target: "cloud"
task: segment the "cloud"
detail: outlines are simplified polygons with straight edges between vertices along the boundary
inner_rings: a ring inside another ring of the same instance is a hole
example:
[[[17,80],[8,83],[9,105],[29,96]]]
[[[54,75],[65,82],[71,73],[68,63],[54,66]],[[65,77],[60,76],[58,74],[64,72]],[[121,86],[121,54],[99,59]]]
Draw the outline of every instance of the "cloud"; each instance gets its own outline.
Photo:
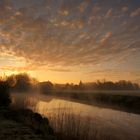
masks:
[[[126,6],[123,6],[125,7],[122,7],[121,11],[122,9],[122,12],[126,12],[130,9]]]
[[[92,12],[96,14],[100,11],[101,11],[101,7],[97,5],[94,5],[92,9]]]
[[[140,15],[140,8],[138,8],[134,10],[130,15],[130,17],[135,17]]]
[[[68,16],[69,12],[68,10],[61,10],[60,9],[59,14],[63,16]]]
[[[79,5],[81,6],[78,6],[79,11],[82,13],[84,12],[88,5],[88,2],[83,2]]]
[[[112,36],[112,32],[107,32],[100,41],[101,44],[103,44],[107,42],[111,37]]]
[[[72,70],[71,69],[67,69],[57,68],[50,68],[52,69],[48,69],[48,70],[56,72],[71,72]]]
[[[34,71],[34,69],[30,67],[25,66],[27,67],[17,67],[13,66],[15,67],[7,66],[3,66],[5,67],[0,67],[0,70],[9,71],[14,71],[12,72],[18,71],[16,72],[21,72],[26,71],[24,72],[30,71]]]
[[[113,13],[113,10],[111,9],[109,9],[106,14],[105,17],[108,18],[112,17]]]
[[[78,1],[61,2],[57,1],[46,1],[46,3],[29,1],[24,2],[14,1],[13,0],[9,3],[7,3],[0,6],[0,23],[1,21],[0,30],[0,50],[4,52],[11,53],[18,57],[24,57],[26,61],[37,66],[65,66],[94,65],[105,61],[109,61],[116,58],[117,59],[119,55],[124,56],[124,54],[128,54],[131,52],[132,48],[136,51],[138,51],[140,42],[138,41],[139,37],[138,35],[139,27],[139,21],[132,21],[129,19],[127,19],[128,24],[122,27],[122,21],[123,23],[128,16],[124,14],[125,19],[120,19],[108,20],[108,18],[113,17],[113,13],[117,13],[116,9],[111,5],[107,8],[100,4],[89,3],[82,3],[78,0]],[[64,69],[49,69],[55,71],[68,71],[70,70]],[[76,10],[79,5],[81,7],[81,11]],[[123,7],[123,11],[126,11],[126,7]],[[102,17],[106,12],[105,17],[107,18]],[[137,25],[137,29],[133,30]],[[134,15],[132,16],[136,15],[136,10]]]

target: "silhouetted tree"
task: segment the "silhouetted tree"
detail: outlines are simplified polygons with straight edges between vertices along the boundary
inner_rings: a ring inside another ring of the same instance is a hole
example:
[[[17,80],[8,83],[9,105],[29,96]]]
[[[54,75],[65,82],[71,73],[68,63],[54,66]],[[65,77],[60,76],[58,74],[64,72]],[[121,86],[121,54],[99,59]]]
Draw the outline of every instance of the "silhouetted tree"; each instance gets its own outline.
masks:
[[[138,90],[139,89],[139,85],[135,83],[133,83],[129,81],[122,80],[117,82],[108,81],[104,81],[102,82],[98,80],[96,83],[93,83],[93,89],[100,90]]]
[[[82,81],[80,81],[78,86],[79,90],[83,90],[84,89],[84,85]]]
[[[7,76],[7,81],[9,84],[11,89],[15,91],[21,92],[25,92],[30,90],[32,87],[32,81],[35,79],[30,78],[30,76],[24,73],[23,74],[13,75],[12,75],[8,77]]]
[[[0,81],[0,107],[4,106],[8,106],[11,102],[11,100],[9,94],[9,87],[8,83],[4,81]]]
[[[39,85],[39,89],[41,93],[48,94],[51,92],[52,92],[53,88],[54,90],[54,85],[49,81],[45,82],[40,82]]]

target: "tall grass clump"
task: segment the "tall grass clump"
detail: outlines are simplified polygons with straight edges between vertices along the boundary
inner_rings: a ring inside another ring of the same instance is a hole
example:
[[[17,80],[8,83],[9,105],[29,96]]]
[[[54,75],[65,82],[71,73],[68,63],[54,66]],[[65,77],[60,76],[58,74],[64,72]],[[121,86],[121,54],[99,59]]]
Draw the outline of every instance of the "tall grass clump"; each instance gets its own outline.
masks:
[[[12,96],[12,101],[11,108],[14,109],[30,109],[34,110],[34,109],[36,106],[37,100],[34,98],[30,98],[27,96],[25,96],[21,95],[23,96],[19,95],[20,96],[17,95],[13,97]]]
[[[104,132],[99,130],[98,129],[96,125],[98,124],[94,123],[94,120],[89,117],[82,116],[78,111],[76,115],[73,110],[74,109],[68,108],[61,108],[61,104],[58,108],[58,109],[55,108],[53,112],[49,113],[49,111],[47,114],[47,110],[42,110],[45,111],[41,114],[47,115],[48,118],[50,122],[51,127],[53,128],[57,137],[57,140],[111,140],[112,135],[111,137],[109,134],[102,133]],[[112,139],[114,140],[116,139],[114,138]],[[39,112],[38,110],[37,112]]]

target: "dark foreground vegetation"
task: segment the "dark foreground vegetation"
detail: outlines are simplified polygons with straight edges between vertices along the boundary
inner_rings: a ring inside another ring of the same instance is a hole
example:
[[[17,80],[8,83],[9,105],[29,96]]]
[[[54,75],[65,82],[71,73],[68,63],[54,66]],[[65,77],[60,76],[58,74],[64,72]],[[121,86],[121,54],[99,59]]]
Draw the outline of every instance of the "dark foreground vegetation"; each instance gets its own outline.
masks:
[[[52,128],[50,127],[48,119],[41,116],[40,114],[32,112],[31,110],[23,108],[16,107],[16,103],[14,106],[9,103],[11,103],[11,99],[9,93],[9,85],[4,81],[0,81],[0,140],[41,140],[46,140],[44,139],[50,140],[54,140],[57,138],[54,136],[54,132]]]
[[[2,128],[2,125],[5,130],[0,129],[0,139],[3,140],[9,140],[10,137],[11,139],[12,140],[16,139],[18,140],[23,139],[28,140],[32,139],[33,140],[44,140],[46,139],[51,140],[55,140],[54,132],[52,128],[50,127],[49,122],[47,118],[43,118],[40,114],[32,112],[31,110],[26,109],[22,109],[14,110],[11,108],[7,109],[1,109],[0,112],[0,128]],[[9,129],[6,129],[7,128]]]

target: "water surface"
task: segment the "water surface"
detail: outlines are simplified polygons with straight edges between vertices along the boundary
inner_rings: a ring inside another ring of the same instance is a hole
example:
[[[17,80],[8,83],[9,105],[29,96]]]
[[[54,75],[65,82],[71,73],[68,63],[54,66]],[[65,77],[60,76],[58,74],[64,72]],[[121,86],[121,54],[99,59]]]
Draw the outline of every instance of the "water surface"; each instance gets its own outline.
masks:
[[[38,96],[28,96],[28,99],[36,101],[36,102],[35,106],[30,107],[45,116],[53,115],[54,114],[58,111],[62,110],[63,111],[71,111],[76,115],[80,114],[80,116],[85,117],[89,117],[92,121],[94,125],[95,123],[99,130],[106,132],[104,133],[112,134],[116,135],[121,140],[140,140],[140,132],[139,134],[140,126],[140,115],[131,113],[121,112],[123,111],[118,111],[111,109],[97,107],[92,105],[88,105],[71,101],[60,99],[54,97],[50,97],[41,95],[36,95]]]

